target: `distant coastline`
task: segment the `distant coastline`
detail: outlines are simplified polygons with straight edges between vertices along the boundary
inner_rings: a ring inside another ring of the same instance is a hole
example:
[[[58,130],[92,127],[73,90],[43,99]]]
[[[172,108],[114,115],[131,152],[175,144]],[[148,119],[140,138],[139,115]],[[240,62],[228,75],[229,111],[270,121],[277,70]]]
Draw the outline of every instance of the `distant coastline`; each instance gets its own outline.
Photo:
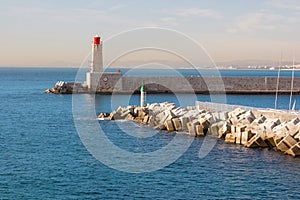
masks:
[[[214,67],[193,68],[189,67],[170,67],[170,69],[179,70],[217,70],[222,71],[229,70],[236,71],[234,70],[241,71],[251,70],[262,71],[278,71],[278,65],[277,67],[263,68],[253,68],[237,67],[233,68],[229,67],[221,67],[221,68],[217,66],[216,68]],[[81,67],[75,66],[71,67],[61,66],[0,66],[0,69],[26,69],[78,69]],[[169,69],[167,68],[159,68],[155,67],[151,68],[151,67],[144,68],[140,68],[124,67],[125,66],[119,67],[114,67],[109,67],[105,69],[110,69],[114,70],[123,69],[127,70],[130,69],[139,69],[152,70]],[[290,71],[293,70],[293,68],[291,67],[289,68],[281,68],[280,70],[286,71]],[[300,71],[300,65],[296,65],[298,66],[294,68],[295,71]],[[87,67],[83,67],[87,69],[89,68]]]

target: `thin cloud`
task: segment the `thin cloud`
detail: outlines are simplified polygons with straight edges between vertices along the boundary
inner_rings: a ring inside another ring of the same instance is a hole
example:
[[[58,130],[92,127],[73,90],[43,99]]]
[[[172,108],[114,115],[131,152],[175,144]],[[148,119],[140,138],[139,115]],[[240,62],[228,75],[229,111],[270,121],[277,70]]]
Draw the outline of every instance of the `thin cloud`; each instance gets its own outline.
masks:
[[[49,12],[47,9],[41,7],[27,6],[20,7],[16,7],[10,6],[12,7],[7,7],[5,11],[8,14],[12,16],[29,15],[42,15]]]
[[[227,29],[227,32],[231,33],[246,32],[253,32],[259,30],[263,30],[267,31],[269,30],[273,30],[279,27],[280,26],[280,22],[283,18],[283,16],[277,14],[262,12],[257,12],[255,13],[250,13],[243,16],[238,19],[237,21],[231,28]]]
[[[111,11],[116,11],[122,9],[126,7],[126,5],[122,4],[119,3],[119,4],[114,5],[108,9]]]
[[[190,8],[189,8],[182,8],[184,9],[179,9],[175,10],[175,15],[183,17],[190,17],[192,16],[205,17],[217,19],[221,18],[221,16],[217,11],[209,9]]]
[[[300,6],[299,2],[300,2],[299,0],[272,0],[267,3],[267,5],[268,5],[278,8],[292,10],[296,11],[300,11]]]
[[[167,14],[171,16],[182,17],[184,18],[197,17],[207,18],[218,19],[222,18],[221,14],[218,12],[214,10],[210,9],[189,8],[181,8],[179,9],[166,9],[162,10],[162,13]]]
[[[162,22],[167,24],[176,26],[180,24],[179,23],[178,19],[171,17],[164,17],[166,18],[162,18],[161,21]]]
[[[165,16],[160,19],[160,24],[165,25],[177,26],[183,23],[185,23],[192,20],[197,20],[201,18],[210,19],[220,19],[222,18],[221,14],[214,10],[209,9],[189,8],[182,8],[178,9],[164,9],[160,12]]]

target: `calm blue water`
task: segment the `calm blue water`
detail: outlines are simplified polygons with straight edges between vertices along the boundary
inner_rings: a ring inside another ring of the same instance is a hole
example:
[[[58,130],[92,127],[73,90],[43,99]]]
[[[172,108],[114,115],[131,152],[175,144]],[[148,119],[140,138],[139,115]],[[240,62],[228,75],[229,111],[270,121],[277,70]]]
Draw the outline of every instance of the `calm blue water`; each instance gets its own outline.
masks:
[[[72,95],[59,95],[43,94],[43,90],[52,86],[59,80],[71,81],[75,79],[77,69],[36,69],[0,68],[0,111],[0,199],[134,199],[138,198],[157,199],[258,199],[266,198],[271,199],[300,199],[299,187],[300,183],[300,159],[283,155],[267,149],[247,149],[241,146],[226,144],[219,140],[210,153],[203,159],[198,158],[199,150],[204,138],[196,139],[188,150],[174,163],[160,170],[148,173],[132,174],[115,170],[104,165],[92,156],[83,145],[75,129],[72,112]],[[133,152],[152,151],[168,143],[175,135],[163,132],[152,140],[128,137],[119,130],[115,122],[100,122],[103,129],[107,130],[108,136],[113,142],[123,148]],[[273,107],[274,97],[270,95],[231,95],[226,97],[229,103],[261,107]],[[192,103],[189,96],[176,97],[171,95],[147,95],[147,102],[157,102],[168,101],[178,103],[178,97],[186,100],[180,105]],[[110,95],[96,95],[96,112],[111,111]],[[289,96],[279,96],[279,108],[287,108]],[[151,128],[134,126],[128,123],[134,132],[153,132]],[[133,96],[129,99],[131,104],[138,104],[139,96]],[[198,100],[209,101],[210,97],[206,95],[197,95]],[[125,104],[123,96],[118,96],[117,100],[120,105]],[[83,97],[89,98],[89,94]]]

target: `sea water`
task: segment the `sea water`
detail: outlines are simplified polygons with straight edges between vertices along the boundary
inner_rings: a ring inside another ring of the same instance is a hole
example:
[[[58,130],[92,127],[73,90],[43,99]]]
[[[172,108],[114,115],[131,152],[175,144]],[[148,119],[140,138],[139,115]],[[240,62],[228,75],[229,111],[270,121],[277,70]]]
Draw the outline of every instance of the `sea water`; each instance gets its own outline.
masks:
[[[42,93],[45,89],[51,87],[59,80],[74,81],[77,69],[0,68],[0,112],[0,199],[134,199],[138,198],[157,199],[273,199],[300,199],[299,187],[300,183],[300,159],[290,157],[269,149],[252,149],[237,145],[227,144],[219,140],[205,158],[199,158],[199,152],[204,139],[196,138],[186,152],[175,162],[159,170],[145,173],[129,173],[113,169],[101,163],[85,148],[76,130],[72,110],[72,95],[55,95]],[[113,143],[128,151],[135,152],[149,152],[163,147],[174,138],[175,133],[160,132],[150,140],[146,138],[128,136],[122,132],[114,121],[99,121],[107,136]],[[274,107],[274,95],[226,95],[227,103],[261,107]],[[194,105],[189,96],[176,96],[169,94],[147,94],[147,102],[173,102],[180,106]],[[95,113],[108,112],[116,108],[116,104],[111,104],[111,95],[95,95]],[[150,127],[142,126],[128,122],[121,122],[135,133],[150,134],[155,130]],[[280,109],[288,109],[289,95],[280,95],[278,101]],[[132,95],[129,100],[129,104],[139,104],[139,95]],[[201,101],[210,101],[211,97],[207,95],[197,95],[197,99]],[[127,105],[123,100],[125,96],[119,95],[117,103]],[[91,98],[86,93],[78,97]],[[239,71],[230,74],[245,73]],[[300,101],[297,94],[294,98]],[[258,76],[264,73],[260,70]],[[86,105],[82,105],[83,112]]]

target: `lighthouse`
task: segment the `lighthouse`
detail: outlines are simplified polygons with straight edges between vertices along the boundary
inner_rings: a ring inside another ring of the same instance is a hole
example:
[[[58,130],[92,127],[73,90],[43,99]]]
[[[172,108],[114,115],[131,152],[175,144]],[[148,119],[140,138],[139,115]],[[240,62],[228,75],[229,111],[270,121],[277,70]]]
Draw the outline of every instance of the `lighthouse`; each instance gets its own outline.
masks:
[[[86,83],[90,91],[96,91],[98,86],[99,86],[100,80],[100,78],[103,73],[103,62],[102,47],[102,43],[101,39],[99,35],[95,35],[97,36],[94,36],[92,44],[92,59],[90,65],[90,70],[86,75]]]
[[[92,47],[92,57],[91,68],[90,72],[103,72],[103,65],[102,48],[102,44],[101,39],[99,35],[95,35],[97,36],[94,36]]]
[[[89,90],[89,92],[96,92],[96,93],[100,91],[111,92],[115,89],[117,90],[121,90],[122,86],[122,81],[118,81],[121,79],[122,73],[120,72],[108,72],[103,70],[109,66],[103,66],[102,43],[101,39],[99,35],[97,35],[93,37],[92,44],[92,56],[91,54],[92,59],[90,63],[90,69],[86,74],[86,80],[85,82]]]

